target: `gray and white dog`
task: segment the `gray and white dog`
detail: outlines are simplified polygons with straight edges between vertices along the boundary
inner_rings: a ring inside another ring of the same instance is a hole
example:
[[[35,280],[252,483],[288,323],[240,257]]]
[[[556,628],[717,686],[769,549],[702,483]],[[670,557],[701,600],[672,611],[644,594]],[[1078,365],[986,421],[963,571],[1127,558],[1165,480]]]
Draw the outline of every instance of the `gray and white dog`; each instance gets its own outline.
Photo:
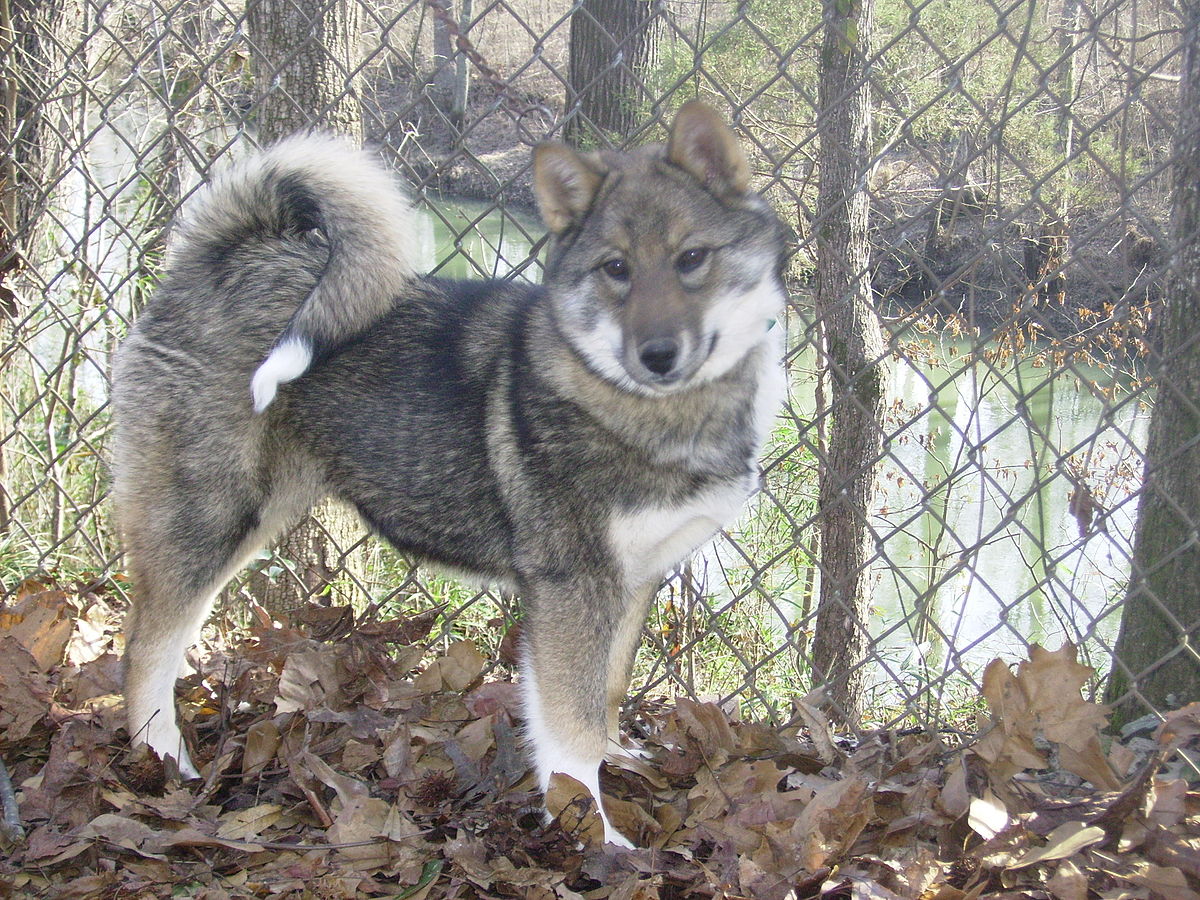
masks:
[[[350,503],[377,532],[407,554],[518,592],[524,606],[522,685],[532,756],[543,790],[557,771],[586,784],[599,804],[598,766],[617,744],[617,718],[648,606],[665,573],[733,518],[758,484],[757,456],[783,394],[781,309],[783,228],[764,200],[750,191],[748,163],[731,130],[710,107],[692,100],[677,113],[667,143],[629,152],[579,154],[557,143],[535,149],[535,195],[551,238],[541,287],[498,281],[450,281],[415,275],[410,257],[415,239],[410,206],[387,172],[364,153],[330,137],[293,137],[230,168],[191,200],[173,236],[166,278],[117,354],[114,373],[115,499],[134,584],[134,604],[127,624],[126,701],[131,734],[195,775],[174,716],[173,683],[219,589],[259,550],[326,495]],[[601,810],[607,841],[627,844]]]

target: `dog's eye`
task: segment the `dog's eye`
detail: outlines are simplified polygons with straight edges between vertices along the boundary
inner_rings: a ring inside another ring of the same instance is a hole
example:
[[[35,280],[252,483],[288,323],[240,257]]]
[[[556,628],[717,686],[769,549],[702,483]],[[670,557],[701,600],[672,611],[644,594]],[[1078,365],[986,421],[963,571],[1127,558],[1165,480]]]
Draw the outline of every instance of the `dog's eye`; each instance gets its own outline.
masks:
[[[628,280],[629,276],[629,267],[627,261],[621,257],[616,257],[607,261],[601,265],[602,271],[609,277],[616,281],[622,282]]]
[[[678,272],[682,274],[687,274],[694,271],[700,267],[707,258],[709,251],[703,248],[696,248],[687,250],[679,254],[675,262],[675,266]]]

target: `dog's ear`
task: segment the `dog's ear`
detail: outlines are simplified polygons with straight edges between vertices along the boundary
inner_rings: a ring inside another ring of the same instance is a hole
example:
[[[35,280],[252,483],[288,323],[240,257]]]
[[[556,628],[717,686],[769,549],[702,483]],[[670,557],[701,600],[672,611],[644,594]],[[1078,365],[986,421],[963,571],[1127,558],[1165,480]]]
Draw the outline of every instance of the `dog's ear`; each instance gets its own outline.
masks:
[[[668,160],[684,169],[719,197],[745,194],[749,187],[750,173],[748,161],[733,131],[712,107],[700,100],[690,100],[680,108],[672,125],[667,150]]]
[[[601,184],[602,176],[581,156],[567,146],[557,143],[541,143],[534,150],[534,192],[543,223],[555,234],[559,234],[581,218],[590,207]]]

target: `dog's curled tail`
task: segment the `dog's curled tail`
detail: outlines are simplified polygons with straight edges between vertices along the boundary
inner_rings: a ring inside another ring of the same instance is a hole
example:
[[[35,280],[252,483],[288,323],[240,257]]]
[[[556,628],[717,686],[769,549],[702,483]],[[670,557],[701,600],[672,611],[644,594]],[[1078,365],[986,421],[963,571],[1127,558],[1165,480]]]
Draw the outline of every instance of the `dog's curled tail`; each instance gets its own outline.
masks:
[[[338,137],[321,133],[306,133],[287,138],[228,168],[190,202],[170,253],[177,262],[219,259],[254,237],[308,238],[328,253],[318,282],[300,304],[250,381],[255,412],[263,412],[274,399],[278,386],[302,376],[319,352],[361,332],[386,313],[414,273],[412,255],[417,241],[412,208],[393,175],[367,152]]]

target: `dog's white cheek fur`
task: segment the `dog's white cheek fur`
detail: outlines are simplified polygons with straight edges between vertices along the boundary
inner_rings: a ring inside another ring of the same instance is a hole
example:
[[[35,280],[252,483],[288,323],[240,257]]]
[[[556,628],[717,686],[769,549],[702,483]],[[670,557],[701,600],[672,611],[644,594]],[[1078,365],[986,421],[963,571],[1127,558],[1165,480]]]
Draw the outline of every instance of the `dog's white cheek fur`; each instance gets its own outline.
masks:
[[[623,386],[630,380],[621,362],[622,335],[620,327],[605,310],[597,310],[595,323],[591,329],[574,328],[571,332],[571,339],[579,353],[587,360],[593,370],[609,381]]]
[[[759,343],[768,338],[768,324],[781,315],[786,298],[772,279],[765,277],[747,292],[726,295],[715,302],[706,313],[703,320],[703,334],[716,336],[716,343],[712,354],[699,369],[693,379],[698,382],[712,381],[725,374]]]
[[[279,385],[292,381],[307,371],[312,361],[312,349],[303,339],[292,338],[277,345],[255,372],[251,381],[251,390],[255,413],[261,413],[268,407],[275,397]]]

